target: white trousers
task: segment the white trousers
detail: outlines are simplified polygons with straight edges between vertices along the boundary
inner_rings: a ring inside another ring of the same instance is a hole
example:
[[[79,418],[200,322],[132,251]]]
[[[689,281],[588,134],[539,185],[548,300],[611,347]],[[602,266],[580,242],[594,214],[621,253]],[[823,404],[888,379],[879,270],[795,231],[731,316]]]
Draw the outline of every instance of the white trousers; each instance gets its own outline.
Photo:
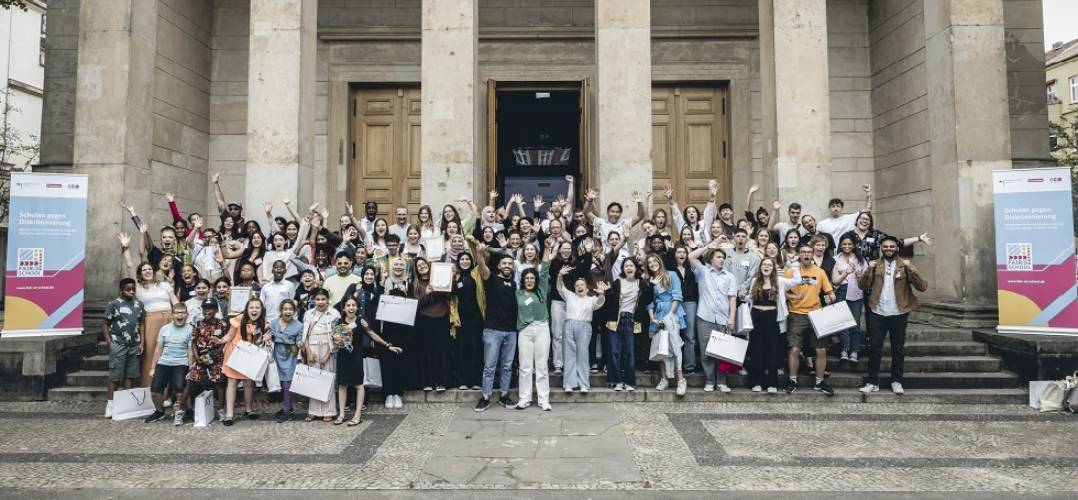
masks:
[[[563,368],[563,335],[566,316],[566,305],[564,301],[551,301],[551,309],[550,313],[551,327],[551,340],[553,365],[557,369]]]
[[[518,346],[519,374],[519,402],[531,403],[533,380],[539,404],[549,403],[549,382],[547,365],[551,340],[550,328],[548,322],[533,322],[527,326],[519,333],[517,342]]]

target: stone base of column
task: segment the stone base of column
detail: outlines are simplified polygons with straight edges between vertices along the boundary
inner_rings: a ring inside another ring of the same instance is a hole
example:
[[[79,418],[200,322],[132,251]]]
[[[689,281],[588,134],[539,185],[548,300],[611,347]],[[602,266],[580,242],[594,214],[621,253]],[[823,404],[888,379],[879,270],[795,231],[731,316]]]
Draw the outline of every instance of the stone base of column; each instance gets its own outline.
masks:
[[[998,324],[998,304],[986,302],[961,303],[941,301],[924,301],[917,310],[912,313],[911,318],[914,322],[930,324],[934,326],[962,328],[966,329],[981,328],[995,328]]]

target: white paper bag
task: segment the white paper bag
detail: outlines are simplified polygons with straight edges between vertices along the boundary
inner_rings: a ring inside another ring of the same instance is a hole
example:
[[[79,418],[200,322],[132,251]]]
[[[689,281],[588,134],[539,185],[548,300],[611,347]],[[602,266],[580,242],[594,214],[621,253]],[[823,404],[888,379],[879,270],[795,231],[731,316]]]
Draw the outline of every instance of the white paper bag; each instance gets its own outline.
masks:
[[[232,351],[226,363],[226,366],[238,372],[246,378],[257,381],[262,379],[269,361],[269,355],[262,349],[248,342],[240,341]]]
[[[267,393],[273,393],[280,392],[282,389],[281,383],[277,366],[272,357],[271,357],[266,369],[263,387]]]
[[[368,388],[381,389],[383,384],[380,363],[380,359],[368,357],[363,359],[363,368],[364,376],[363,385]]]
[[[651,339],[650,354],[649,359],[652,361],[659,362],[670,356],[670,350],[669,333],[664,329],[656,333]]]
[[[848,306],[845,301],[842,301],[826,306],[821,309],[809,312],[808,316],[818,338],[822,338],[848,329],[857,325]]]
[[[1029,405],[1031,408],[1039,410],[1041,408],[1040,401],[1040,397],[1045,388],[1054,381],[1029,381]]]
[[[151,414],[156,410],[152,401],[149,388],[134,388],[129,390],[115,391],[113,399],[113,413],[112,420],[119,421],[145,417]]]
[[[724,333],[717,330],[713,330],[710,335],[709,340],[705,348],[706,355],[729,362],[736,365],[743,366],[749,342],[745,339]]]
[[[334,390],[335,373],[317,368],[313,368],[309,365],[301,364],[296,367],[290,387],[290,392],[323,402],[328,402],[332,390]]]
[[[194,417],[194,426],[197,428],[208,428],[215,417],[213,390],[205,390],[195,398],[193,407]]]
[[[386,294],[382,294],[379,300],[379,304],[377,312],[376,319],[382,321],[410,326],[414,325],[418,301],[413,299]]]
[[[751,317],[751,308],[748,303],[742,303],[737,309],[735,329],[736,334],[746,336],[754,329],[754,326]]]

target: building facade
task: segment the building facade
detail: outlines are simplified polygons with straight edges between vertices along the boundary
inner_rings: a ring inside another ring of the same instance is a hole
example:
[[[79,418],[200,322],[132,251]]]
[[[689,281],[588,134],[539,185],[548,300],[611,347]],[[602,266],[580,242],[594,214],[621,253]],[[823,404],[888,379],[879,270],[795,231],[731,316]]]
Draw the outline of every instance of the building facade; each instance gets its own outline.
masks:
[[[1059,42],[1053,45],[1053,49],[1045,53],[1046,79],[1046,90],[1048,106],[1048,123],[1064,127],[1069,123],[1073,121],[1078,113],[1078,38],[1065,43]],[[1050,139],[1054,148],[1055,132],[1054,128]]]
[[[261,220],[261,202],[292,197],[301,207],[320,201],[337,214],[347,202],[379,201],[384,213],[398,205],[439,207],[462,194],[482,200],[489,189],[508,190],[571,174],[602,191],[601,204],[629,201],[629,194],[671,184],[681,205],[706,203],[708,179],[717,178],[721,200],[740,208],[750,184],[762,184],[752,206],[799,201],[807,213],[825,217],[828,198],[844,198],[851,212],[863,203],[862,183],[874,185],[876,226],[901,237],[930,232],[937,245],[916,247],[913,260],[932,286],[926,312],[942,323],[995,324],[991,170],[1044,165],[1049,160],[1040,0],[345,0],[50,0],[43,168],[89,173],[91,189],[87,279],[88,301],[111,297],[119,268],[114,233],[134,230],[117,201],[124,199],[159,225],[170,220],[162,192],[174,192],[183,211],[215,212],[209,177],[221,171],[223,192]]]
[[[1,167],[6,170],[26,170],[38,160],[33,147],[38,144],[42,128],[41,124],[44,78],[44,51],[43,40],[45,32],[44,15],[46,7],[44,2],[28,0],[25,9],[0,9],[0,88],[0,128],[5,147],[0,156]]]

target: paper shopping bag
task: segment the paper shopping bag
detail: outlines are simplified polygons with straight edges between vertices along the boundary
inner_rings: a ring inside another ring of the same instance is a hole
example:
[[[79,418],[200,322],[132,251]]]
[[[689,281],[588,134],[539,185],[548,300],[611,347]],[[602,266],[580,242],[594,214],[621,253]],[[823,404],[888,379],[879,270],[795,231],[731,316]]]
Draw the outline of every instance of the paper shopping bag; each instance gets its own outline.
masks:
[[[706,355],[741,366],[744,362],[748,346],[748,340],[721,332],[717,330],[713,330],[710,335],[709,340],[705,348]]]
[[[748,303],[742,303],[737,309],[735,331],[737,335],[748,336],[754,327],[751,316],[751,308]]]
[[[331,392],[334,388],[335,373],[317,368],[313,368],[309,365],[297,365],[291,384],[290,389],[292,393],[304,396],[322,402],[327,402],[330,398]]]
[[[656,333],[651,339],[650,353],[649,360],[657,362],[661,361],[670,356],[670,350],[669,333],[664,329]]]
[[[147,416],[154,412],[155,408],[151,398],[149,388],[133,388],[133,389],[114,392],[113,403],[113,413],[112,420],[119,421],[139,418]]]
[[[248,379],[259,381],[261,380],[269,362],[269,356],[266,351],[248,342],[240,341],[232,351],[225,365],[238,372]]]
[[[841,332],[857,325],[847,304],[843,301],[826,306],[821,309],[809,312],[808,316],[818,338],[821,338]]]
[[[414,325],[418,304],[417,300],[386,294],[380,296],[376,319],[382,321],[410,326]]]
[[[194,417],[194,426],[197,428],[208,428],[215,417],[214,405],[215,403],[212,390],[206,390],[197,396],[193,405]]]
[[[263,388],[268,393],[273,393],[280,392],[282,388],[278,370],[276,363],[272,355],[272,348],[267,347],[265,349],[270,356],[268,364],[265,373]]]
[[[382,376],[380,364],[380,359],[368,357],[363,359],[364,386],[368,388],[380,389],[382,386]]]

